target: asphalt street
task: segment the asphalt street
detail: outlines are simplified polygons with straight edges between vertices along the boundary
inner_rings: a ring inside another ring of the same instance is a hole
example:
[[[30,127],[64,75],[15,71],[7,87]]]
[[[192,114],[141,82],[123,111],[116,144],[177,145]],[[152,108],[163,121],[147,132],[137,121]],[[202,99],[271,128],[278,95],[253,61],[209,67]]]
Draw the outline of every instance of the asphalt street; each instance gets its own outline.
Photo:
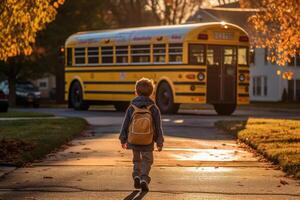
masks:
[[[118,139],[118,134],[124,113],[116,112],[109,108],[98,108],[87,111],[74,111],[70,109],[52,109],[48,108],[34,109],[20,109],[24,111],[34,111],[51,113],[61,117],[77,116],[85,118],[89,122],[90,126],[82,136],[76,139],[56,153],[52,153],[43,160],[25,168],[19,168],[3,177],[0,181],[0,199],[92,199],[196,199],[280,199],[300,199],[300,181],[288,177],[274,165],[263,160],[258,156],[241,147],[236,141],[234,137],[224,133],[214,127],[214,123],[219,120],[246,120],[252,117],[271,118],[300,119],[300,112],[281,110],[272,111],[265,109],[247,109],[239,110],[231,116],[217,116],[212,109],[198,110],[182,110],[176,115],[164,115],[162,119],[166,141],[162,152],[154,151],[155,161],[151,172],[152,180],[149,193],[142,193],[134,190],[131,178],[131,151],[121,149]]]

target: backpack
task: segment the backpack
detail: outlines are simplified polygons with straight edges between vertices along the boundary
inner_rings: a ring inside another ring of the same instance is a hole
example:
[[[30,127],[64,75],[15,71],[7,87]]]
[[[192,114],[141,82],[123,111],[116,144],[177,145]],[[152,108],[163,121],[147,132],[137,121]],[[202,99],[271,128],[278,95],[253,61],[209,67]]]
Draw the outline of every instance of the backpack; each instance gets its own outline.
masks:
[[[132,104],[133,109],[134,109],[128,131],[128,141],[130,144],[141,145],[148,145],[152,143],[153,142],[154,132],[153,121],[152,114],[150,110],[152,106],[152,105],[148,106],[145,108],[139,108],[133,105]]]

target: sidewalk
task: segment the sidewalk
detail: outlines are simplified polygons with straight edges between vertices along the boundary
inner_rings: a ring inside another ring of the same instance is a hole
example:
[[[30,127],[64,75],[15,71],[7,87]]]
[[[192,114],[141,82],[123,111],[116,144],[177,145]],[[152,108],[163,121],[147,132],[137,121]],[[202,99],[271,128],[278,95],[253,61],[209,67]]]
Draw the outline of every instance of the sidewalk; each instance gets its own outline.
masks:
[[[134,199],[136,194],[131,180],[132,164],[131,151],[121,149],[118,139],[118,133],[123,117],[113,114],[109,116],[106,112],[101,116],[91,113],[88,120],[92,125],[91,129],[85,132],[83,137],[75,139],[65,148],[55,153],[49,154],[46,159],[29,167],[17,169],[0,180],[0,200],[36,199],[40,200],[85,199],[89,200],[148,199],[170,200],[195,199],[240,199],[247,200],[262,199],[267,200],[300,199],[300,181],[289,178],[280,170],[275,169],[270,163],[258,161],[260,158],[251,153],[240,148],[233,137],[222,132],[213,127],[214,122],[220,117],[209,117],[205,116],[196,118],[192,115],[177,115],[164,117],[165,141],[164,150],[160,152],[154,151],[155,162],[151,172],[152,181],[150,185],[150,192]]]
[[[152,180],[149,193],[144,195],[143,199],[240,199],[300,199],[300,183],[291,179],[284,177],[284,173],[279,170],[274,170],[274,167],[266,163],[261,163],[250,153],[238,148],[234,141],[201,141],[171,137],[166,137],[166,147],[162,153],[155,152],[155,163],[151,172]],[[134,191],[131,178],[131,152],[120,148],[116,134],[92,135],[95,131],[89,131],[86,137],[76,139],[71,143],[71,147],[55,154],[50,154],[46,160],[40,163],[36,163],[31,167],[18,169],[5,177],[5,181],[0,182],[0,198],[5,199],[24,199],[24,197],[36,199],[123,199]],[[186,146],[187,142],[190,147]]]

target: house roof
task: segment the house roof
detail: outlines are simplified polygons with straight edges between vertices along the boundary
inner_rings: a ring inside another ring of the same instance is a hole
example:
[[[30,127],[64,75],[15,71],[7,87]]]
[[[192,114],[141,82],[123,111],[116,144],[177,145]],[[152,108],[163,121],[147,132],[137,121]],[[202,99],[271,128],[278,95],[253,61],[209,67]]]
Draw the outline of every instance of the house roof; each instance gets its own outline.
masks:
[[[224,21],[230,23],[235,24],[243,28],[248,32],[250,32],[250,27],[248,22],[248,18],[257,12],[258,12],[258,9],[242,8],[234,8],[230,7],[230,8],[219,7],[216,7],[212,8],[201,8],[195,15],[191,17],[188,21],[201,22],[217,22]]]

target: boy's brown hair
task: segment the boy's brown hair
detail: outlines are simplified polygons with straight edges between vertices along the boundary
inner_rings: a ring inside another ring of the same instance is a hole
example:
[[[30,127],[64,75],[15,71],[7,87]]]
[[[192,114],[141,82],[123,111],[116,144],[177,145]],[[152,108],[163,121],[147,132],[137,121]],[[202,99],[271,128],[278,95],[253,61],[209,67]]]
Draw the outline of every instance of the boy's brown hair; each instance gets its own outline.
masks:
[[[137,81],[135,86],[136,94],[139,96],[146,96],[148,97],[152,95],[154,88],[154,83],[152,79],[145,78],[141,78],[141,79]]]

